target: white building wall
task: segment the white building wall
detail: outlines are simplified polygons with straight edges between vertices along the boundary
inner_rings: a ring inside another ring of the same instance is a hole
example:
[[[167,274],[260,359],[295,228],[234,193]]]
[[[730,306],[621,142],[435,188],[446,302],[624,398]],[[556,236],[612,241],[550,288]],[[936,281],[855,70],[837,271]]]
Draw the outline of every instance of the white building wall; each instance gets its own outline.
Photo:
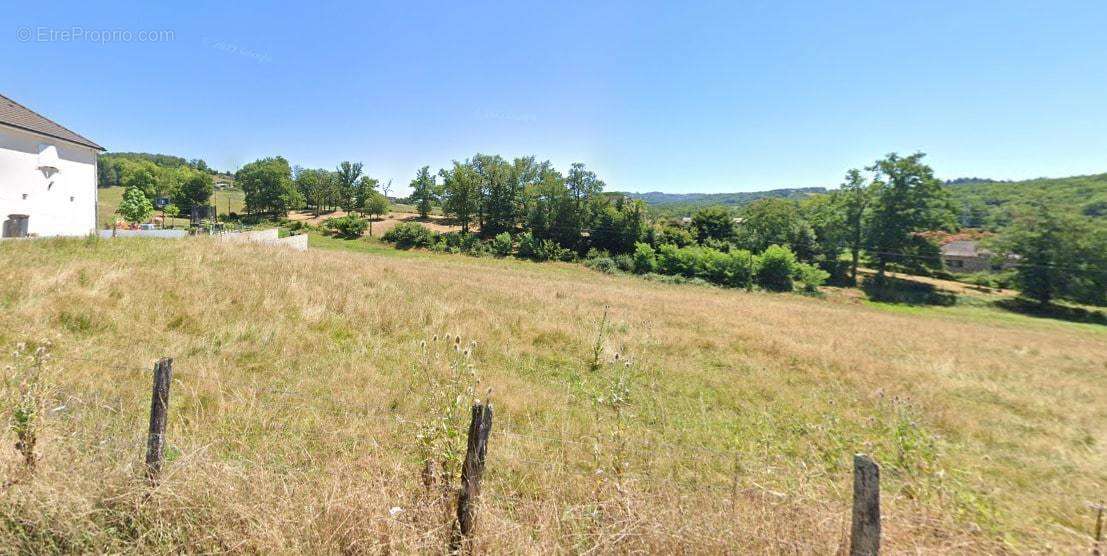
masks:
[[[29,215],[28,234],[40,236],[71,236],[86,235],[96,230],[97,176],[97,153],[94,149],[6,126],[0,124],[0,225],[11,214]],[[48,177],[39,167],[39,153],[46,144],[56,147],[58,172]]]

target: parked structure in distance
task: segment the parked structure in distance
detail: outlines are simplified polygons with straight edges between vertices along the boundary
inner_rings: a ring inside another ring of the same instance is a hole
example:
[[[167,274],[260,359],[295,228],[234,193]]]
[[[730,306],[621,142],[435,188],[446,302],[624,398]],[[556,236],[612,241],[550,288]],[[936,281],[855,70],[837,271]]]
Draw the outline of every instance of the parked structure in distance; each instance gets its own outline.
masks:
[[[103,147],[0,94],[0,221],[2,225],[1,237],[52,236],[73,236],[86,235],[95,231],[97,203],[97,156]]]

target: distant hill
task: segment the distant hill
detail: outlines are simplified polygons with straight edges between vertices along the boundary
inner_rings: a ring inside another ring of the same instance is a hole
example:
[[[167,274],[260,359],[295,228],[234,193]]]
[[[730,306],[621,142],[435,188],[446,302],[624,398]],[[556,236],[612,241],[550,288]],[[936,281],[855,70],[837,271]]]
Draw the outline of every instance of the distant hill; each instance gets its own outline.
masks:
[[[120,185],[123,165],[130,163],[151,163],[160,168],[177,168],[186,167],[211,174],[217,182],[223,182],[233,187],[234,181],[232,173],[219,171],[210,167],[201,159],[187,159],[172,155],[137,152],[109,152],[98,155],[98,187],[108,187]]]
[[[707,206],[720,205],[732,207],[738,207],[746,205],[758,199],[771,197],[793,199],[801,199],[814,195],[827,193],[827,189],[820,187],[810,187],[806,188],[790,188],[753,192],[723,193],[712,194],[698,193],[679,194],[658,192],[638,193],[626,193],[629,197],[646,202],[654,213],[674,216],[681,215],[689,215],[699,209]]]
[[[958,218],[961,226],[994,230],[1001,228],[1010,223],[1013,210],[1037,196],[1056,209],[1068,211],[1107,227],[1107,173],[1101,174],[1058,178],[1042,178],[1020,181],[997,181],[974,178],[963,178],[947,181],[946,186],[959,212]]]

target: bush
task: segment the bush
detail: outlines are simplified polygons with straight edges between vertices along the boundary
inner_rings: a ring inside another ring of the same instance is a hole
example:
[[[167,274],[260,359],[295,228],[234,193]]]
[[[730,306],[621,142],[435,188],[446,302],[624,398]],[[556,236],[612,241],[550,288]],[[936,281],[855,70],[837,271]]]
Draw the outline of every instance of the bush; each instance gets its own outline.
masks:
[[[766,250],[756,257],[756,271],[755,276],[757,284],[765,289],[773,291],[791,291],[793,287],[793,278],[797,271],[797,264],[796,257],[790,249],[777,245],[770,245]]]
[[[367,220],[353,216],[342,216],[344,217],[329,218],[323,223],[323,227],[333,232],[335,236],[347,239],[355,239],[360,237],[368,227],[369,224]]]
[[[511,255],[513,247],[513,243],[511,235],[507,232],[503,232],[496,235],[492,241],[491,249],[494,254],[500,257],[506,257]]]
[[[796,266],[796,271],[795,278],[799,280],[803,285],[804,292],[816,292],[821,285],[823,285],[830,276],[830,273],[814,265],[799,263]]]
[[[432,244],[436,244],[436,238],[433,232],[420,224],[409,222],[403,222],[398,224],[382,236],[383,241],[394,243],[397,248],[403,249],[432,247]]]
[[[536,239],[530,231],[520,234],[517,252],[518,257],[540,261],[545,259],[544,251],[541,250],[541,241]]]
[[[607,274],[613,274],[616,272],[617,268],[616,262],[610,257],[600,257],[592,259],[588,259],[584,262],[585,266]]]
[[[614,257],[614,263],[619,270],[625,272],[632,272],[634,268],[634,260],[629,254],[619,254]]]
[[[648,243],[635,243],[635,251],[633,255],[633,272],[640,274],[645,274],[654,272],[657,268],[656,252]]]

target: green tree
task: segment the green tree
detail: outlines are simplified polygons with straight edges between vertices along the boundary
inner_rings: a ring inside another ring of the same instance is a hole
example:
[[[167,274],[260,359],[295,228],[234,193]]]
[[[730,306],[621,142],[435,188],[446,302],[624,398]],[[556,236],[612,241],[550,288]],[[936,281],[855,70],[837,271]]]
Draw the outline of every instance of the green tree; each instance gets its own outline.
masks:
[[[607,251],[613,254],[631,253],[635,248],[635,244],[643,239],[646,234],[645,204],[622,195],[614,195],[614,200],[598,196],[597,201],[603,205],[599,212],[591,231],[590,238],[593,246]]]
[[[1005,229],[995,243],[1003,253],[1018,255],[1015,277],[1016,286],[1022,295],[1036,301],[1043,306],[1058,298],[1070,296],[1076,283],[1079,230],[1075,221],[1070,217],[1050,208],[1043,199],[1033,199],[1027,207],[1017,212],[1012,225]]]
[[[425,166],[419,169],[415,178],[410,184],[413,190],[411,197],[416,203],[420,217],[426,219],[430,214],[433,204],[437,199],[438,195],[436,189],[435,176],[430,173],[429,166]]]
[[[291,179],[291,168],[285,158],[277,156],[258,160],[245,165],[235,174],[235,180],[245,193],[245,207],[248,212],[266,212],[284,216],[292,209],[298,208],[303,205],[303,197]]]
[[[189,212],[193,206],[206,206],[214,192],[211,174],[198,172],[189,172],[189,174],[176,189],[172,197],[173,202],[180,210]]]
[[[832,194],[833,202],[841,211],[845,235],[845,242],[850,254],[850,279],[856,286],[857,280],[857,272],[861,251],[864,246],[866,217],[872,200],[872,190],[869,184],[859,169],[852,169],[847,172],[845,179],[840,188]]]
[[[364,213],[368,213],[368,205],[375,196],[379,195],[385,199],[386,205],[388,201],[386,196],[378,192],[379,181],[367,175],[362,175],[355,185],[355,193],[356,201],[354,205],[356,209]]]
[[[141,189],[134,187],[128,187],[124,192],[122,200],[117,211],[128,223],[137,224],[146,221],[154,209],[150,200]]]
[[[295,178],[295,186],[307,205],[311,206],[317,217],[336,197],[337,181],[333,173],[324,169],[298,169]]]
[[[443,212],[448,216],[454,218],[461,227],[462,233],[468,233],[471,225],[477,217],[481,205],[480,177],[470,164],[454,161],[452,168],[440,170],[440,174],[443,179]]]
[[[372,227],[372,221],[390,210],[390,204],[388,198],[383,194],[371,188],[365,198],[363,211],[370,216],[369,221],[369,235],[373,236]]]
[[[470,161],[470,165],[479,177],[481,198],[478,215],[482,236],[492,236],[505,231],[514,232],[519,192],[516,182],[513,178],[513,167],[499,155],[484,155],[477,153]]]
[[[342,161],[338,166],[335,172],[335,177],[337,181],[338,193],[338,205],[345,211],[350,212],[358,209],[358,180],[362,173],[363,164],[359,162]]]
[[[806,225],[798,204],[792,200],[777,198],[764,198],[752,202],[744,211],[744,220],[740,226],[739,243],[754,252],[762,252],[771,245],[789,246],[797,254],[807,258],[810,254],[813,237],[808,229],[804,229]]]
[[[870,254],[876,262],[879,279],[883,281],[888,263],[896,263],[915,270],[940,269],[940,259],[933,244],[917,233],[928,230],[949,229],[954,228],[954,214],[947,194],[929,166],[921,162],[926,154],[916,153],[903,158],[893,152],[867,169],[875,174],[871,187],[873,191],[872,209],[866,244]]]
[[[122,166],[121,181],[121,185],[129,189],[135,189],[142,192],[149,199],[154,198],[159,187],[157,178],[158,168],[151,163],[145,162],[126,161]]]
[[[734,216],[723,206],[710,206],[699,210],[692,216],[692,227],[695,231],[698,241],[704,242],[710,239],[724,241],[731,239],[734,235]]]

